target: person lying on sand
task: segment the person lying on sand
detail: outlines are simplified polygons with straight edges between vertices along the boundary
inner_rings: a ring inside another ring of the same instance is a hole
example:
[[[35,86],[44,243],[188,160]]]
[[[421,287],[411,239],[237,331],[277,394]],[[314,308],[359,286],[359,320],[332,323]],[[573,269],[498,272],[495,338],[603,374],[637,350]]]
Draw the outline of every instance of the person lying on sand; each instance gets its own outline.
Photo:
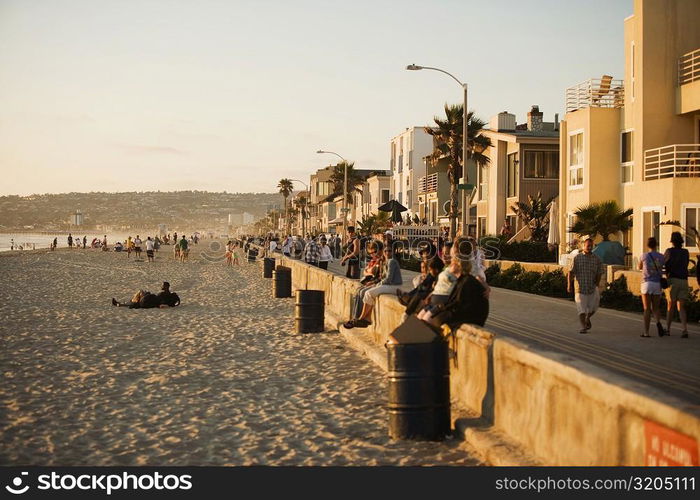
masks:
[[[161,308],[174,307],[180,305],[180,297],[175,293],[170,291],[170,284],[164,281],[160,291],[157,295],[144,290],[140,290],[131,298],[130,302],[119,302],[114,298],[112,298],[112,305],[119,307],[127,307],[131,309],[142,308]]]

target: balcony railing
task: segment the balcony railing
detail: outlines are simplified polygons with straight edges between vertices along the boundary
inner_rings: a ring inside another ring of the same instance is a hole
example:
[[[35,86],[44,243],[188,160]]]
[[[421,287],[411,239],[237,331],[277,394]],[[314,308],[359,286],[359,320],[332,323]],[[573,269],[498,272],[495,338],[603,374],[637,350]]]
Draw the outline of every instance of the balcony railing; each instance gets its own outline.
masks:
[[[700,79],[700,49],[697,49],[684,55],[679,58],[678,67],[678,81],[679,85],[687,84]]]
[[[590,79],[566,89],[566,113],[580,109],[589,107],[620,108],[624,106],[624,87],[623,80],[616,80],[606,75],[602,78],[598,79]]]
[[[700,177],[700,144],[676,144],[653,149],[646,150],[644,156],[644,180],[650,180],[680,177]]]
[[[418,194],[433,192],[437,192],[438,182],[438,177],[437,173],[433,173],[426,176],[420,177],[418,183]]]

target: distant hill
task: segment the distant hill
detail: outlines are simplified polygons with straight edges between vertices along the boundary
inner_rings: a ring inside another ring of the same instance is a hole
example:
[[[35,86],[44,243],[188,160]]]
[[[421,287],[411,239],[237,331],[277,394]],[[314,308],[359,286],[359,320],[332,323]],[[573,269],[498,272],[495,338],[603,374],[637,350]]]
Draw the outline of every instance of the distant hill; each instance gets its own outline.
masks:
[[[84,214],[84,229],[110,227],[114,230],[129,229],[152,229],[163,223],[171,229],[209,229],[216,230],[227,227],[228,214],[248,212],[258,217],[264,216],[271,207],[283,205],[283,197],[278,193],[238,193],[195,191],[158,192],[133,192],[111,193],[101,192],[54,194],[22,196],[0,196],[0,231],[24,229],[38,230],[64,230],[69,228],[70,216],[78,209]]]

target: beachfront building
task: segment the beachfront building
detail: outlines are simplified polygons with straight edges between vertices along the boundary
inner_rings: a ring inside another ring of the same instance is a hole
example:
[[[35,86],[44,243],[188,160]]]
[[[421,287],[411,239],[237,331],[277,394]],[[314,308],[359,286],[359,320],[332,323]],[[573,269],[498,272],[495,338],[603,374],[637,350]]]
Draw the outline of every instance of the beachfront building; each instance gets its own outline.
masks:
[[[615,200],[624,208],[633,208],[633,229],[616,236],[636,259],[643,251],[648,236],[659,237],[662,249],[667,246],[671,232],[679,229],[661,223],[675,220],[685,227],[700,226],[700,28],[700,2],[696,0],[634,0],[634,13],[624,21],[625,74],[622,80],[606,74],[566,89],[566,115],[560,126],[560,199],[559,224],[562,241],[560,252],[566,251],[567,229],[573,222],[576,208],[595,202]],[[692,254],[698,252],[698,242],[688,235],[685,241]]]
[[[327,198],[333,191],[333,185],[330,179],[333,172],[333,166],[328,166],[318,170],[310,176],[309,187],[310,192],[308,209],[309,213],[309,231],[313,233],[318,233],[324,231],[323,227],[327,227],[328,213],[328,206],[325,214],[321,202]],[[333,213],[331,219],[335,217],[335,213]]]
[[[356,217],[356,220],[361,220],[366,216],[378,213],[378,207],[390,201],[390,197],[392,176],[389,172],[383,171],[377,171],[368,176],[365,183],[362,187],[362,213],[360,217]]]
[[[418,200],[417,195],[418,179],[425,175],[425,166],[423,158],[433,152],[433,138],[425,132],[425,128],[420,126],[406,127],[406,130],[390,140],[391,156],[390,162],[392,179],[390,196],[409,209],[403,214],[412,216],[418,212]]]
[[[417,191],[418,195],[418,215],[422,224],[435,225],[449,223],[447,216],[450,193],[450,185],[447,172],[448,168],[449,158],[445,156],[435,160],[432,156],[427,156],[423,158],[425,175],[419,178]],[[460,195],[459,200],[463,198]]]
[[[516,232],[522,227],[511,207],[518,202],[528,202],[528,196],[536,197],[539,192],[544,200],[558,196],[559,187],[559,127],[556,115],[553,122],[543,122],[543,114],[537,105],[533,105],[527,115],[527,123],[517,124],[515,115],[504,111],[493,117],[489,123],[489,127],[482,131],[483,135],[490,138],[492,145],[483,152],[489,159],[489,163],[477,169],[475,201],[476,207],[476,235],[498,235],[505,219],[509,220],[511,226]]]

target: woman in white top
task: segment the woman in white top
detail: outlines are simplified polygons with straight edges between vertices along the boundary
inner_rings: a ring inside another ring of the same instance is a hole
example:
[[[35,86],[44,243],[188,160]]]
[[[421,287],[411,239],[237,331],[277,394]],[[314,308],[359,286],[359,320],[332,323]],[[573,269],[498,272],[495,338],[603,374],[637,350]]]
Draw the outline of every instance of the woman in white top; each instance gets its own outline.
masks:
[[[328,263],[333,261],[333,257],[332,254],[331,249],[327,244],[327,240],[325,236],[320,237],[320,249],[319,266],[321,269],[328,270]]]

